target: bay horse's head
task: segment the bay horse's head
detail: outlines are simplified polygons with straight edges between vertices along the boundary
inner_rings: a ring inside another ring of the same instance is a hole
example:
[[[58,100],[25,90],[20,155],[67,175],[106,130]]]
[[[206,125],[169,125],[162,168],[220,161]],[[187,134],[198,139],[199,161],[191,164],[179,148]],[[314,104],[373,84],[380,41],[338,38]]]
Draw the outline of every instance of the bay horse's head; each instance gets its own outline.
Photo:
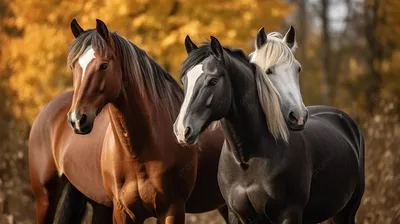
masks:
[[[299,84],[299,74],[301,70],[301,66],[294,56],[294,51],[296,47],[295,34],[295,29],[291,26],[284,37],[280,34],[276,32],[271,32],[267,37],[263,26],[258,32],[255,43],[255,51],[250,56],[250,61],[255,63],[260,66],[267,75],[279,94],[279,98],[282,112],[288,126],[292,130],[303,130],[308,117],[308,111],[303,102]]]
[[[112,101],[117,98],[122,87],[122,73],[121,64],[117,56],[114,42],[111,34],[108,30],[106,25],[102,21],[97,19],[96,29],[84,31],[75,19],[71,23],[71,30],[76,39],[71,45],[68,58],[68,62],[73,74],[73,82],[74,92],[72,104],[68,114],[68,122],[76,134],[87,134],[91,132],[96,115],[100,112],[106,103]]]

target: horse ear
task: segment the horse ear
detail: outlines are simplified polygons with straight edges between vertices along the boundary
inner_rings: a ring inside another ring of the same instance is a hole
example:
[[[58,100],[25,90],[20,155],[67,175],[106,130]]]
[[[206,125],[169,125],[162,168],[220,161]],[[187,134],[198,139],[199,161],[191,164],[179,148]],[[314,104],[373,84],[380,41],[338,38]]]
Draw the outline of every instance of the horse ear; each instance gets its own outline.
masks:
[[[74,19],[71,21],[71,25],[70,23],[71,30],[75,38],[77,38],[80,34],[84,32],[84,31],[78,23],[76,19]]]
[[[214,55],[218,60],[223,61],[223,51],[222,47],[220,43],[214,36],[210,36],[211,40],[210,46],[212,51]]]
[[[109,33],[107,27],[104,22],[98,19],[96,19],[96,29],[97,31],[103,39],[107,42],[109,39]]]
[[[267,39],[267,38],[264,28],[265,27],[261,27],[258,32],[257,34],[256,41],[256,49],[260,49],[265,43],[266,45]]]
[[[191,40],[188,34],[185,39],[185,47],[188,54],[192,51],[198,48]]]
[[[290,26],[289,30],[288,30],[283,39],[287,44],[292,51],[294,51],[296,46],[295,34],[295,30],[293,26]]]

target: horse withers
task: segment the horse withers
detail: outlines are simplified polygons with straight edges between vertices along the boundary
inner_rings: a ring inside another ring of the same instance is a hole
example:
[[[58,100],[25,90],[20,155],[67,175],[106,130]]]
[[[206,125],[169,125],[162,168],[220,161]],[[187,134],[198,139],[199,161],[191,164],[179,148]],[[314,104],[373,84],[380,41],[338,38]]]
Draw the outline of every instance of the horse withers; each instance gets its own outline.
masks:
[[[197,141],[199,135],[212,122],[221,120],[226,139],[221,154],[218,173],[218,180],[221,191],[229,210],[230,223],[319,223],[332,217],[338,223],[355,223],[355,218],[364,190],[364,141],[359,127],[347,114],[337,109],[325,106],[311,106],[304,109],[298,83],[300,65],[294,57],[293,52],[295,32],[292,28],[284,37],[275,33],[266,36],[263,30],[257,35],[256,51],[252,56],[260,66],[248,62],[246,57],[222,46],[216,38],[211,37],[211,43],[198,47],[187,38],[186,46],[190,46],[188,56],[182,66],[181,77],[185,90],[185,99],[175,124],[175,135],[181,144],[191,144]]]
[[[118,34],[108,32],[108,28],[102,21],[97,20],[97,28],[84,31],[74,19],[70,26],[76,39],[70,47],[69,62],[73,75],[74,91],[65,93],[55,99],[42,110],[32,128],[29,141],[29,162],[31,182],[36,198],[37,212],[37,223],[53,223],[55,212],[61,192],[67,181],[66,196],[60,208],[61,223],[79,223],[87,200],[94,206],[93,223],[109,223],[113,220],[117,223],[141,223],[148,217],[157,217],[161,223],[184,223],[184,212],[195,213],[205,212],[218,208],[224,212],[224,202],[217,184],[217,166],[224,137],[220,129],[207,131],[201,137],[198,145],[184,148],[177,143],[171,127],[183,98],[183,92],[174,79],[157,64],[142,50]]]

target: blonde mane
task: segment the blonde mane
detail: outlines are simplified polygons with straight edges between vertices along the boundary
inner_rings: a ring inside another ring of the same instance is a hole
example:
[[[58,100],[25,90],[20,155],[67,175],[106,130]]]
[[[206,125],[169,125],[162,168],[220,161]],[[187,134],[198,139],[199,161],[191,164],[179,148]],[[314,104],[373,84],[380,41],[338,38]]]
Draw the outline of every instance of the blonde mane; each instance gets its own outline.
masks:
[[[257,72],[256,79],[257,89],[261,105],[265,114],[269,130],[276,140],[277,139],[282,138],[287,144],[289,140],[289,131],[285,120],[282,114],[279,101],[280,95],[266,73],[266,70],[273,66],[286,63],[290,67],[295,60],[295,58],[292,51],[282,38],[281,33],[273,32],[267,35],[267,42],[260,49],[256,49],[254,53],[255,60],[253,61],[263,70]]]

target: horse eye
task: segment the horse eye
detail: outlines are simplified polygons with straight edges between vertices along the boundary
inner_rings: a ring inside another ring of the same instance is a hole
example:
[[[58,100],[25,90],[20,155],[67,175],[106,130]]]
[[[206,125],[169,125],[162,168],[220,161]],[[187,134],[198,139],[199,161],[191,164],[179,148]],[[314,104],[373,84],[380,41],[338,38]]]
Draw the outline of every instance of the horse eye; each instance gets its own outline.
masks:
[[[99,68],[99,70],[103,71],[107,69],[108,65],[107,63],[102,63]]]
[[[218,80],[217,78],[213,78],[209,80],[211,81],[208,82],[208,86],[215,86],[217,84]]]
[[[267,75],[271,75],[272,74],[272,70],[271,69],[267,69],[266,73]]]
[[[299,73],[303,70],[302,69],[300,66],[298,69],[298,73]]]

